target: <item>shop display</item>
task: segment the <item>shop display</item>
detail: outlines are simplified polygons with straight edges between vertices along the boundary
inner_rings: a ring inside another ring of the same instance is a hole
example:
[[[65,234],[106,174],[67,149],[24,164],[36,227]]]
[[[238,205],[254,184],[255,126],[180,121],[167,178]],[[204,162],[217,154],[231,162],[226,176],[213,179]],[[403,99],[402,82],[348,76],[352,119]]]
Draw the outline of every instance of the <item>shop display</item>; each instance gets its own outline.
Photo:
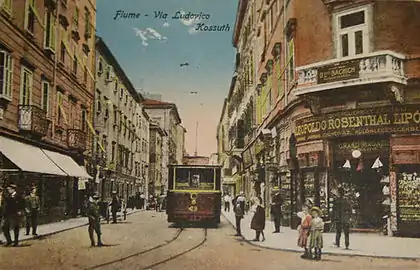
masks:
[[[398,203],[400,222],[403,223],[420,223],[420,176],[416,173],[400,173],[398,176]]]
[[[319,174],[320,183],[319,181],[320,189],[320,209],[321,209],[323,213],[323,217],[325,217],[329,216],[329,209],[327,200],[328,198],[327,179],[327,173],[323,172]]]
[[[307,172],[305,173],[304,174],[304,198],[307,199],[314,201],[315,193],[315,182],[314,173],[312,172]]]

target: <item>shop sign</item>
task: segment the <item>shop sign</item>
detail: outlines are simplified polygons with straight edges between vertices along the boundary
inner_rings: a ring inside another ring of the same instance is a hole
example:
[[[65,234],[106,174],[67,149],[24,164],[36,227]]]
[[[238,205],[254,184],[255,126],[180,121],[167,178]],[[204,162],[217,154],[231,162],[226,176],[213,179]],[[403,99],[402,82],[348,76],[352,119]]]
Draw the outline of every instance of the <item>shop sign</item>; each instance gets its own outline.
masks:
[[[244,169],[246,169],[250,167],[251,165],[252,167],[253,162],[252,158],[251,149],[249,148],[245,150],[242,154],[242,156],[244,164]]]
[[[337,154],[346,154],[356,149],[360,150],[365,153],[375,153],[380,152],[389,151],[389,140],[356,140],[358,141],[345,142],[341,142],[337,143],[334,147],[334,152]]]
[[[420,106],[412,105],[413,106],[395,107],[386,107],[362,109],[348,110],[301,119],[296,121],[295,135],[298,142],[317,140],[327,138],[350,136],[385,134],[407,133],[420,132]]]
[[[360,69],[359,67],[360,59],[359,60],[355,60],[337,63],[332,65],[324,66],[317,69],[318,73],[318,84],[320,84],[332,82],[358,78]]]
[[[400,223],[415,223],[420,225],[420,177],[415,173],[401,173],[400,178],[398,182],[398,201],[399,219]]]

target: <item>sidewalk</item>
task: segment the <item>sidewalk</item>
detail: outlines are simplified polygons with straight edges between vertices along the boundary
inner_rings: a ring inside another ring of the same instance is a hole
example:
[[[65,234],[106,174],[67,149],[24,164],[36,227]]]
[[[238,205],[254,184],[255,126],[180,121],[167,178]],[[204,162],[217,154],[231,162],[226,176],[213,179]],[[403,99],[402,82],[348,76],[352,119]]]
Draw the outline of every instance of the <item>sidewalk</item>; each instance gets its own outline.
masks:
[[[323,254],[336,255],[361,256],[391,258],[408,259],[420,259],[420,239],[416,238],[404,238],[383,236],[376,234],[368,234],[350,233],[350,250],[334,247],[335,237],[335,233],[324,233],[324,243]],[[297,245],[298,232],[287,227],[282,227],[280,234],[271,234],[274,229],[273,222],[267,220],[265,228],[265,234],[266,240],[263,242],[249,242],[261,247],[288,251],[299,252],[303,253],[303,249],[299,248]],[[249,241],[255,238],[255,231],[250,229],[252,214],[251,212],[245,216],[241,223],[242,230],[242,234],[245,240]],[[222,211],[222,213],[229,222],[235,227],[235,217],[233,212],[226,212]],[[341,240],[344,245],[344,234]]]
[[[25,236],[26,230],[25,228],[21,228],[19,236],[19,242],[32,239],[37,238],[43,237],[73,229],[84,226],[88,224],[88,217],[76,217],[78,218],[73,218],[52,223],[44,224],[38,226],[37,231],[38,236],[26,235]],[[136,209],[132,210],[127,208],[127,216],[144,210]],[[0,239],[4,244],[6,241],[2,231],[0,233]],[[12,239],[14,238],[12,229],[11,234]],[[101,221],[104,222],[103,218],[101,218]]]

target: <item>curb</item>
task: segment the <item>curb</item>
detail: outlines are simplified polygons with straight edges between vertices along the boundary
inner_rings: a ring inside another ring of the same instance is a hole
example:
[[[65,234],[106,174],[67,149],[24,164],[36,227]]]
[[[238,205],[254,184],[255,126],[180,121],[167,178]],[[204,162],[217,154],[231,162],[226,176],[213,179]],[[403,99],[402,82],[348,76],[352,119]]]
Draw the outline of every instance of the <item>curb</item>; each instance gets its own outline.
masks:
[[[21,240],[17,241],[20,243],[20,242],[24,242],[32,240],[41,240],[46,237],[47,237],[60,233],[78,228],[86,226],[90,223],[87,222],[86,223],[79,225],[75,225],[75,226],[63,229],[48,233],[42,234],[37,235],[39,236],[32,236],[28,238]],[[127,212],[127,216],[140,212],[142,211],[140,209],[139,211],[135,211],[128,213]]]
[[[373,255],[351,254],[346,254],[331,252],[322,252],[322,255],[336,256],[357,257],[373,258],[386,259],[411,260],[409,261],[420,261],[420,257],[401,257],[395,256],[377,255]],[[244,239],[242,240],[252,246],[264,249],[270,250],[274,250],[293,253],[303,253],[303,250],[299,250],[291,248],[279,248],[262,246],[250,240],[247,240],[242,234],[241,238]],[[222,213],[223,216],[229,223],[234,229],[236,229],[235,225],[228,219],[224,213]]]

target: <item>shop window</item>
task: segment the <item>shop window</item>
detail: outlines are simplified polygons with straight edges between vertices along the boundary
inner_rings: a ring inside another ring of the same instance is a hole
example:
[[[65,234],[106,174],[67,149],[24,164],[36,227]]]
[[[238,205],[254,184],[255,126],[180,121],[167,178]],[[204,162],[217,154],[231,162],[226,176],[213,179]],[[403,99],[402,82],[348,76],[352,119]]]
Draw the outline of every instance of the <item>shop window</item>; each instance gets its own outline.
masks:
[[[368,53],[369,49],[369,32],[368,13],[368,9],[369,8],[365,7],[354,11],[342,13],[335,14],[336,33],[337,53],[338,57],[346,57],[358,55]]]

